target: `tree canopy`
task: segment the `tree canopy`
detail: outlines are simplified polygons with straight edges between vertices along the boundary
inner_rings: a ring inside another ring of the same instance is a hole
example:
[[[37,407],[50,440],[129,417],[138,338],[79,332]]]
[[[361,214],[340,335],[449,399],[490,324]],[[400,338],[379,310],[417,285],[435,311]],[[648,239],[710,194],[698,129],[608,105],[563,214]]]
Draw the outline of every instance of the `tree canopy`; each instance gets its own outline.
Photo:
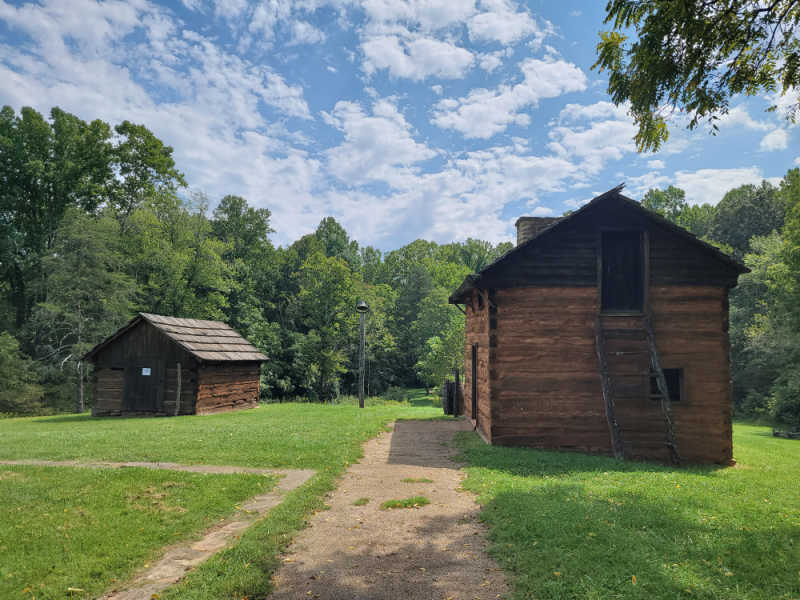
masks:
[[[629,103],[631,113],[638,128],[635,139],[640,150],[657,150],[668,137],[667,116],[669,110],[676,109],[688,115],[690,129],[705,120],[715,128],[714,121],[726,113],[732,96],[741,93],[751,95],[768,92],[788,95],[787,119],[795,121],[800,103],[800,1],[791,0],[608,0],[605,23],[611,23],[613,29],[601,32],[595,68],[609,73],[608,92],[616,105]]]

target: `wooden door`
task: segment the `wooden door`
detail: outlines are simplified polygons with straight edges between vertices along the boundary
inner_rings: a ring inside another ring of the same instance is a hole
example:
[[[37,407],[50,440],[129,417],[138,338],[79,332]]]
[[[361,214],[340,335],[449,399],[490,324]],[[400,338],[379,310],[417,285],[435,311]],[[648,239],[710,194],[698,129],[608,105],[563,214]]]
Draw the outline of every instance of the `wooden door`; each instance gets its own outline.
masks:
[[[644,263],[642,241],[642,234],[638,231],[610,231],[602,233],[602,271],[601,290],[602,310],[610,312],[640,312],[644,305]]]
[[[472,344],[471,363],[471,418],[477,422],[478,416],[478,404],[477,406],[478,386],[477,376],[478,368],[478,344]]]
[[[143,361],[134,363],[126,368],[125,379],[124,404],[126,412],[159,412],[160,407],[161,370],[159,363],[155,360],[151,362]]]

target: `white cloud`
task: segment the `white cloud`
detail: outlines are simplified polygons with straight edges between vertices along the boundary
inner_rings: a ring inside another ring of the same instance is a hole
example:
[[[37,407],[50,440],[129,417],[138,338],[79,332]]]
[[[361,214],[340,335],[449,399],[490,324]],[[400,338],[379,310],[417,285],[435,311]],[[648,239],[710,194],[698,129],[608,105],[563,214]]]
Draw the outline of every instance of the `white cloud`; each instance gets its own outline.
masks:
[[[536,206],[531,212],[531,216],[550,216],[554,213],[553,209],[548,207],[542,206]]]
[[[502,65],[502,59],[499,53],[488,53],[484,54],[478,54],[478,63],[481,68],[486,71],[490,73]]]
[[[751,130],[767,131],[775,127],[767,121],[758,121],[752,118],[744,105],[739,105],[729,110],[727,114],[722,116],[716,123],[721,128],[731,129],[740,128]]]
[[[671,182],[671,178],[659,172],[650,172],[642,175],[624,178],[627,191],[635,198],[640,198],[649,190],[655,188],[661,188],[668,187]]]
[[[536,22],[526,10],[518,11],[515,4],[507,0],[481,0],[481,7],[487,10],[470,18],[467,24],[469,35],[472,40],[485,41],[495,41],[507,46],[529,36],[534,36],[540,42],[545,37],[546,33],[540,29]]]
[[[367,115],[356,102],[338,101],[332,112],[323,116],[328,123],[343,132],[345,141],[325,152],[330,172],[349,185],[381,180],[394,188],[408,187],[416,172],[414,164],[431,158],[437,154],[425,145],[413,140],[411,128],[394,103],[384,98],[374,103],[371,115]]]
[[[660,160],[651,160],[647,162],[647,166],[651,169],[657,170],[660,169],[664,169],[665,165],[664,161]]]
[[[309,23],[304,21],[294,21],[292,24],[292,38],[289,45],[306,44],[315,44],[324,42],[327,36],[320,30]]]
[[[432,76],[449,79],[462,78],[475,60],[471,52],[448,41],[442,41],[412,33],[407,30],[397,30],[397,33],[372,35],[362,42],[361,47],[365,57],[363,67],[367,75],[386,68],[392,76],[419,81]]]
[[[783,150],[787,148],[789,136],[787,131],[783,129],[775,129],[763,137],[758,148],[762,151],[768,151]]]
[[[761,169],[755,165],[751,167],[724,169],[702,169],[695,171],[679,171],[675,173],[675,185],[685,191],[687,201],[691,204],[699,204],[708,203],[714,205],[719,201],[728,190],[747,184],[758,184],[764,179]],[[776,181],[770,177],[769,181]]]
[[[441,128],[453,129],[462,133],[465,137],[487,139],[503,131],[513,123],[525,126],[531,121],[529,115],[521,112],[525,108],[537,106],[540,99],[556,97],[568,92],[584,90],[586,86],[586,77],[576,65],[561,60],[545,59],[527,59],[519,64],[523,75],[523,81],[515,85],[502,84],[494,90],[484,89],[474,89],[465,97],[457,99],[443,99],[434,106],[432,122]]]
[[[636,148],[632,138],[637,129],[627,114],[627,108],[623,106],[618,107],[608,102],[598,102],[590,105],[567,104],[558,117],[559,124],[551,128],[549,134],[550,142],[547,147],[557,155],[572,160],[577,158],[581,160],[581,169],[587,176],[599,173],[609,161],[621,159],[624,154],[635,152]]]
[[[431,85],[431,90],[437,95],[441,95],[443,92],[443,88],[441,85],[437,84],[432,86]]]
[[[369,21],[378,24],[389,24],[404,23],[413,24],[423,31],[430,32],[462,23],[476,12],[475,0],[364,0],[361,4]]]
[[[795,158],[794,163],[795,166],[800,166],[800,157],[796,157],[798,158]]]
[[[602,101],[587,105],[569,103],[560,111],[559,118],[559,122],[573,122],[583,120],[593,121],[605,118],[609,119],[624,120],[629,120],[627,105],[617,106],[611,102]]]

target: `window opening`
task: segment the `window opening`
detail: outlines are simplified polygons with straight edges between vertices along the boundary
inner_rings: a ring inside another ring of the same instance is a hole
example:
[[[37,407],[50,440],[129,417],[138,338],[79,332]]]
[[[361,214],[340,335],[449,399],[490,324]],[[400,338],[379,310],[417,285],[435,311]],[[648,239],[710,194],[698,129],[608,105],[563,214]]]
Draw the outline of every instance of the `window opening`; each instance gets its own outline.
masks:
[[[669,368],[671,369],[662,369],[666,381],[669,398],[672,403],[680,402],[682,397],[683,369]],[[653,399],[660,399],[660,394],[658,388],[657,378],[655,373],[651,371],[650,378],[650,394]]]
[[[601,284],[602,294],[601,303],[603,311],[642,311],[644,301],[644,262],[641,231],[613,231],[602,233],[602,277]]]

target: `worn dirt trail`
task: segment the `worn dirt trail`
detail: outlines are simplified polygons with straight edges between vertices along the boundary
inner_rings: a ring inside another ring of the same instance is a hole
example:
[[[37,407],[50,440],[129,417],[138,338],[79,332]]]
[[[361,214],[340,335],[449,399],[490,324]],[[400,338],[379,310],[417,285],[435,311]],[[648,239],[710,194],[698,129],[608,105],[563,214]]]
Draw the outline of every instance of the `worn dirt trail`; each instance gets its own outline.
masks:
[[[309,527],[296,537],[275,577],[276,589],[269,600],[316,598],[327,600],[412,600],[487,600],[503,597],[508,591],[502,572],[486,553],[485,529],[477,520],[478,508],[470,494],[459,491],[462,473],[452,459],[455,450],[446,445],[457,431],[470,429],[469,422],[462,421],[403,421],[396,423],[391,433],[384,433],[364,445],[364,459],[350,467],[339,486],[326,500],[331,509],[313,515]],[[432,503],[416,509],[381,510],[379,505],[387,500],[419,496],[426,496]],[[410,483],[401,481],[406,478],[431,479],[431,483]],[[360,498],[370,498],[366,505],[356,507],[353,503]]]
[[[179,543],[165,549],[162,556],[127,582],[102,596],[102,600],[151,600],[166,588],[182,579],[188,571],[231,544],[250,526],[284,500],[285,494],[303,484],[315,474],[313,470],[287,469],[264,469],[235,466],[200,465],[185,465],[163,462],[58,461],[38,460],[0,460],[0,465],[11,465],[107,469],[136,468],[161,469],[208,474],[220,474],[243,473],[275,475],[280,477],[274,488],[266,493],[254,496],[245,502],[235,513],[213,527],[205,531],[201,539]]]

